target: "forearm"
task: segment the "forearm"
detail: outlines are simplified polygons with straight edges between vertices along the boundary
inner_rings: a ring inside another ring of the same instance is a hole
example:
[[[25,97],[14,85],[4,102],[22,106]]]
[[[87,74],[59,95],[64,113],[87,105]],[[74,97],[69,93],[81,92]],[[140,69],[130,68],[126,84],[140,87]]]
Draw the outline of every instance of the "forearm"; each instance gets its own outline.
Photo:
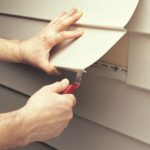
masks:
[[[25,132],[23,128],[23,119],[20,115],[20,112],[19,111],[16,111],[8,113],[0,114],[0,149],[2,150],[6,150],[14,148],[25,145],[25,136],[24,132]]]
[[[54,83],[55,84],[45,86],[35,93],[22,108],[16,111],[8,113],[0,114],[0,150],[6,150],[26,145],[32,142],[39,141],[45,141],[56,137],[59,136],[66,127],[73,116],[73,106],[75,105],[76,101],[75,97],[73,95],[69,94],[58,94],[63,92],[68,86],[69,85],[69,81],[65,79],[61,81]]]
[[[17,40],[8,40],[0,38],[0,61],[13,62],[19,62],[21,61],[19,46],[19,41]]]

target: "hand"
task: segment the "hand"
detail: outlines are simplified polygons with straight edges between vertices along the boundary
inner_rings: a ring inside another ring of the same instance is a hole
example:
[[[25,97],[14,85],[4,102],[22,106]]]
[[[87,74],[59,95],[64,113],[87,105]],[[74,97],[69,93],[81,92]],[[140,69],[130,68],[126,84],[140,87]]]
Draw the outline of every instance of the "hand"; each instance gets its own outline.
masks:
[[[75,8],[74,8],[67,12],[66,11],[62,13],[62,14],[58,16],[49,23],[47,27],[42,30],[38,35],[26,41],[21,42],[20,45],[20,53],[22,62],[30,64],[43,70],[48,74],[56,74],[59,72],[58,71],[55,67],[51,65],[49,60],[50,54],[51,49],[56,45],[63,41],[67,39],[72,39],[80,37],[82,35],[83,31],[79,30],[67,31],[65,31],[68,27],[75,23],[82,15],[82,12]]]
[[[73,112],[72,109],[76,102],[75,98],[73,95],[67,94],[63,95],[58,93],[62,93],[67,87],[69,83],[68,80],[65,79],[60,82],[57,82],[51,85],[46,86],[41,89],[32,96],[27,103],[23,108],[21,111],[23,115],[24,124],[23,131],[27,132],[26,133],[27,139],[26,144],[36,141],[44,141],[59,136],[62,132],[67,126],[70,120],[73,116]]]

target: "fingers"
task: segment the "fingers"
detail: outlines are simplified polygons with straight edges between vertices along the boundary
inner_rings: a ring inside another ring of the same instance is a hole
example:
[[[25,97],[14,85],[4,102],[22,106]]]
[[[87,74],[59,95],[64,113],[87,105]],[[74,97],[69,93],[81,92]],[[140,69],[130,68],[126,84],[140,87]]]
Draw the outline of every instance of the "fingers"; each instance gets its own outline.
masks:
[[[61,97],[60,102],[60,103],[64,105],[64,107],[67,111],[72,112],[73,107],[76,105],[76,99],[74,95],[72,94],[61,94],[60,97],[61,95],[60,99]]]
[[[60,33],[60,36],[62,36],[63,40],[70,39],[78,38],[79,37],[83,34],[83,30],[75,30],[73,31],[64,31]]]
[[[47,65],[42,66],[42,68],[40,68],[48,74],[48,75],[52,75],[56,74],[59,75],[60,74],[58,70],[53,66],[49,64],[50,65],[45,66]]]
[[[60,18],[62,18],[67,12],[68,11],[64,11],[59,15],[58,15],[57,19]]]
[[[75,99],[74,95],[70,94],[65,94],[65,97],[66,95],[69,99],[69,105],[71,108],[75,106],[76,104],[76,97]]]
[[[50,85],[49,87],[51,91],[58,93],[62,93],[68,86],[69,84],[69,80],[67,79],[63,79],[63,80],[59,82],[55,82],[55,83]]]
[[[68,79],[64,79],[59,82],[56,82],[46,87],[50,88],[48,89],[50,90],[57,93],[63,93],[68,86],[69,84],[69,80]],[[65,107],[66,106],[70,109],[71,108],[72,110],[72,107],[76,105],[76,99],[74,95],[70,94],[62,94],[61,97],[61,101],[65,103]]]
[[[75,14],[78,10],[77,8],[72,8],[72,9],[64,14],[61,18],[63,20],[64,20],[69,17]]]
[[[55,75],[53,74],[60,75],[61,73],[61,72],[57,70],[54,66],[50,64],[49,60],[45,59],[44,61],[43,59],[39,65],[40,70],[41,69],[49,75]]]
[[[60,34],[59,32],[55,38],[56,39],[52,41],[54,41],[53,43],[53,47],[54,46],[64,41],[65,40],[70,39],[74,39],[79,37],[83,34],[83,30],[76,30],[72,31],[62,31]],[[53,42],[50,43],[51,45],[52,43]]]
[[[74,8],[69,11],[61,14],[60,16],[53,20],[52,21],[49,25],[51,28],[52,26],[54,30],[58,32],[62,31],[69,27],[69,26],[73,24],[78,20],[79,20],[82,15],[82,12],[76,8]]]
[[[49,47],[51,48],[56,45],[63,41],[64,40],[68,39],[72,39],[80,37],[83,33],[83,31],[79,30],[69,31],[65,31],[65,30],[78,20],[82,15],[82,12],[76,8],[71,9],[70,11],[66,12],[66,11],[64,12],[56,18],[53,20],[51,22],[44,30],[44,32],[42,32],[42,37],[46,37],[44,41],[47,41],[49,43]]]
[[[75,11],[73,14],[73,12],[67,15],[67,14],[63,16],[63,19],[61,24],[60,25],[60,31],[62,31],[69,27],[69,26],[73,24],[78,20],[81,18],[82,14],[83,13],[79,10]]]

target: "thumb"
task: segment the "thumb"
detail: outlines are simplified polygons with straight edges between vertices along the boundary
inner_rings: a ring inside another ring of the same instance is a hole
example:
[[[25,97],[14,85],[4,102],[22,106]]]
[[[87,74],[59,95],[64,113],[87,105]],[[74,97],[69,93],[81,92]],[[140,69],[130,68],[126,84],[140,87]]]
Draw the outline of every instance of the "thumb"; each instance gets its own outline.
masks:
[[[63,79],[63,80],[59,82],[55,82],[55,83],[50,85],[50,89],[54,92],[61,93],[67,88],[69,84],[69,80],[67,79]]]
[[[52,66],[48,60],[43,60],[39,66],[39,67],[49,75],[55,74],[59,75],[60,73],[53,65]]]

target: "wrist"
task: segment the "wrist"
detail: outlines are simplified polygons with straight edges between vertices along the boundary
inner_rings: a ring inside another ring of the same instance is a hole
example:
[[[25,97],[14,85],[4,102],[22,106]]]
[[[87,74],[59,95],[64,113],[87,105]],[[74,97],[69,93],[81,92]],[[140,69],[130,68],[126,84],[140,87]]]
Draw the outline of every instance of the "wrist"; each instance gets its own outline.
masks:
[[[9,40],[5,41],[7,42],[7,49],[11,51],[10,52],[9,54],[11,55],[8,55],[8,62],[11,62],[20,63],[22,60],[20,53],[20,45],[21,41],[17,40]]]
[[[36,115],[32,112],[33,111],[27,108],[29,107],[26,107],[26,105],[21,109],[20,110],[20,117],[22,121],[21,128],[21,132],[23,132],[23,137],[22,135],[23,139],[23,145],[26,145],[35,141],[36,141],[35,136],[34,138],[35,134],[34,131],[36,128],[37,123],[35,122],[37,122],[35,118],[38,118],[34,116]]]
[[[16,110],[18,111],[15,111],[7,113],[0,114],[0,136],[1,134],[0,139],[0,149],[6,149],[15,148],[26,145],[27,144],[26,135],[24,128],[24,122],[23,124],[24,120],[23,122],[24,119],[21,114],[21,110]]]
[[[29,109],[25,106],[20,109],[13,112],[8,113],[7,117],[12,119],[8,121],[10,121],[9,124],[11,124],[11,134],[9,133],[8,135],[11,137],[12,141],[10,141],[14,144],[13,147],[15,148],[24,146],[37,140],[36,139],[35,137],[39,134],[38,133],[34,131],[37,127],[36,119],[34,118],[37,118],[33,112],[32,114],[32,110]],[[8,137],[7,139],[9,139]]]
[[[27,61],[26,57],[29,57],[27,56],[26,56],[26,52],[27,52],[29,48],[29,44],[30,44],[29,42],[25,40],[26,41],[12,40],[8,43],[9,50],[10,49],[12,51],[12,55],[10,56],[11,60],[10,60],[11,62],[22,63],[27,63]]]
[[[14,140],[15,138],[17,142],[15,143],[17,144],[16,147],[24,146],[28,144],[27,131],[28,126],[26,126],[25,120],[24,116],[22,112],[22,109],[20,109],[18,110],[14,112],[13,113],[14,117],[15,116],[14,122],[15,130]]]
[[[17,40],[12,40],[12,49],[14,53],[14,62],[21,63],[22,61],[22,59],[20,51],[20,45],[21,41]]]
[[[19,47],[20,43],[19,45],[20,41],[18,40],[9,40],[0,38],[0,52],[1,50],[0,56],[0,60],[10,62],[20,62],[21,60]]]
[[[32,62],[34,59],[38,59],[36,57],[32,59],[33,54],[31,49],[34,49],[34,47],[32,43],[33,40],[34,42],[34,38],[33,38],[19,42],[19,48],[20,56],[21,60],[20,58],[21,63],[28,64],[32,64]]]

